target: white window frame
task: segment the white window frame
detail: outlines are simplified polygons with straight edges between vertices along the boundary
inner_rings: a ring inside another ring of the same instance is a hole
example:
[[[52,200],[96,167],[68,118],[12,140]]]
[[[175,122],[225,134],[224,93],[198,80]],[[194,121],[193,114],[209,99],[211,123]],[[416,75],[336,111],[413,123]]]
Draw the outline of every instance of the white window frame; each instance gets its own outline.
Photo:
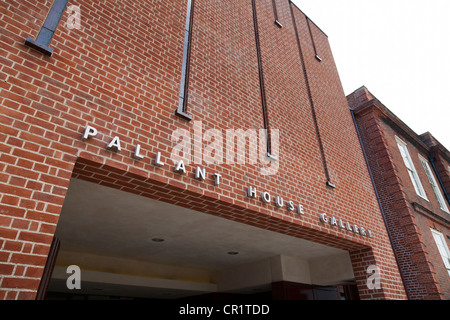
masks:
[[[443,261],[449,275],[450,277],[450,252],[443,234],[440,232],[436,230],[432,229],[430,229],[432,233],[433,237],[438,249]]]
[[[426,194],[412,160],[407,147],[407,144],[402,140],[399,137],[395,136],[400,153],[403,159],[405,165],[410,177],[412,183],[417,194],[418,195],[422,198],[428,201]]]
[[[445,202],[445,200],[438,185],[431,169],[428,163],[428,160],[423,157],[423,156],[419,154],[419,158],[423,168],[426,174],[434,192],[438,201],[440,208],[444,211],[448,213],[450,213],[448,208]]]

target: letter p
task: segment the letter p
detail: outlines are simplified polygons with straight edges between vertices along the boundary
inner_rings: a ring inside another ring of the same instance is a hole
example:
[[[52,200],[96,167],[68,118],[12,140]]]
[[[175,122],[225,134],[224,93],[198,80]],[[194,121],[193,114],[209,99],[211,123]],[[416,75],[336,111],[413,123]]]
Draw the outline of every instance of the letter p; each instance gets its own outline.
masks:
[[[86,126],[85,130],[83,134],[82,139],[83,141],[88,139],[88,138],[96,136],[98,132],[95,128],[90,126]]]

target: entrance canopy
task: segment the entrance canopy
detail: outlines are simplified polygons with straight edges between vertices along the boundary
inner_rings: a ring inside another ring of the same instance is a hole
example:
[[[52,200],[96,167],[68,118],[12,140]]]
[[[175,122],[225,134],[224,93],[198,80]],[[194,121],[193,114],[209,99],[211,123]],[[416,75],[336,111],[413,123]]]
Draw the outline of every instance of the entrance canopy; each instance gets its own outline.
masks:
[[[271,284],[280,281],[287,281],[305,284],[325,285],[344,284],[354,280],[350,258],[347,251],[233,221],[78,179],[72,179],[64,204],[56,232],[61,244],[49,291],[115,296],[151,298],[176,298],[215,292],[228,292],[248,294],[270,290]],[[80,267],[81,290],[69,290],[65,282],[71,274],[66,271],[71,264]]]

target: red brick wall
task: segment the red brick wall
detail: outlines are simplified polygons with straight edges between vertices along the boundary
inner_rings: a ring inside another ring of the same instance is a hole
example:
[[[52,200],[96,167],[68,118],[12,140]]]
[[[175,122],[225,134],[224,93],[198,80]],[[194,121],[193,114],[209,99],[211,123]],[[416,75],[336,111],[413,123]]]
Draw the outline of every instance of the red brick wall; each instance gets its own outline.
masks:
[[[327,37],[312,23],[311,30],[321,62],[315,59],[311,39],[304,14],[286,1],[276,1],[282,29],[273,24],[272,0],[256,1],[270,126],[280,130],[279,170],[275,176],[261,176],[259,164],[239,164],[202,165],[209,172],[222,173],[223,183],[217,188],[210,179],[202,182],[193,179],[193,165],[187,165],[188,175],[175,174],[169,157],[175,143],[170,140],[172,132],[180,128],[193,132],[193,124],[175,116],[180,85],[186,9],[185,1],[69,1],[81,7],[81,30],[69,30],[63,25],[67,18],[65,13],[50,45],[54,50],[53,57],[46,57],[22,44],[27,36],[36,37],[53,1],[30,0],[25,4],[8,0],[0,2],[0,60],[0,106],[2,115],[0,119],[0,183],[1,197],[0,220],[0,298],[5,299],[33,299],[36,293],[71,175],[77,177],[261,227],[352,251],[352,257],[362,298],[405,299],[404,291],[329,45]],[[195,0],[189,89],[188,112],[207,129],[263,129],[263,122],[251,1],[227,1]],[[249,185],[304,205],[307,212],[301,217],[244,195]],[[317,217],[324,212],[372,229],[374,238],[369,239],[322,224]],[[375,263],[384,273],[382,290],[366,292],[364,267]],[[81,136],[87,124],[99,129],[96,137],[82,141]],[[105,148],[114,136],[120,137],[122,146],[120,154]],[[155,167],[151,161],[158,150],[167,164],[162,168]],[[131,157],[136,144],[140,144],[145,159],[138,161]],[[335,188],[326,187],[325,164]],[[302,55],[298,48],[292,13],[296,23]],[[311,99],[304,74],[302,59],[306,68]],[[315,126],[313,112],[317,115]]]
[[[358,127],[368,158],[370,166],[390,231],[393,245],[408,295],[409,299],[448,299],[448,274],[445,269],[429,228],[444,230],[443,234],[448,234],[448,224],[445,219],[448,214],[441,210],[417,155],[421,154],[427,159],[427,148],[413,139],[406,133],[398,129],[384,112],[380,111],[385,107],[377,107],[378,102],[373,99],[371,103],[362,101],[361,105],[367,105],[355,110]],[[424,199],[417,195],[413,186],[397,145],[395,135],[405,142],[418,174],[429,200]],[[354,96],[349,98],[350,105],[355,101]],[[358,102],[352,106],[357,106]]]
[[[405,197],[409,203],[417,203],[428,210],[425,212],[421,212],[416,208],[413,213],[419,235],[420,242],[414,251],[423,250],[430,266],[430,274],[426,275],[426,272],[422,269],[417,276],[420,281],[421,277],[426,277],[427,281],[436,281],[438,289],[447,291],[446,297],[448,298],[449,285],[448,274],[443,265],[442,259],[437,250],[436,245],[430,231],[430,226],[437,223],[439,229],[445,228],[448,231],[449,214],[440,209],[439,204],[420,161],[418,154],[428,160],[428,152],[422,148],[404,134],[398,133],[384,121],[380,121],[384,136],[389,147],[389,152],[392,156],[393,160],[397,167],[399,176],[405,192]],[[428,199],[428,201],[417,195],[402,159],[395,140],[395,134],[407,144],[408,150]],[[432,212],[435,217],[426,215],[426,212]],[[438,269],[444,269],[439,271],[441,282],[437,277]],[[444,231],[444,235],[450,233]],[[417,257],[418,261],[423,258]],[[432,170],[431,164],[429,163],[430,169]]]
[[[442,220],[430,215],[428,211],[422,209],[416,209],[415,216],[416,220],[425,249],[428,253],[432,265],[435,273],[435,277],[443,294],[442,298],[447,300],[450,299],[450,278],[447,270],[443,262],[432,234],[431,229],[433,229],[442,233],[447,243],[447,246],[450,247],[450,242],[447,236],[450,235],[450,229],[447,224],[443,223]]]
[[[450,277],[443,263],[439,260],[440,256],[431,233],[429,232],[424,232],[424,239],[425,243],[429,244],[428,248],[431,255],[436,259],[434,264],[436,272],[436,276],[443,290],[446,299],[450,299]],[[434,163],[439,176],[443,185],[443,189],[447,192],[447,195],[450,194],[450,162],[448,156],[448,151],[442,151],[441,147],[432,146],[430,152],[430,157],[435,159]],[[421,229],[425,230],[434,229],[442,233],[447,243],[447,245],[450,249],[450,227],[448,223],[444,224],[441,219],[433,219],[429,218],[423,223],[424,225]],[[447,217],[447,221],[450,220],[450,215],[443,213],[439,210],[440,216]],[[447,200],[446,204],[450,211],[450,204]],[[445,194],[442,195],[445,199]]]

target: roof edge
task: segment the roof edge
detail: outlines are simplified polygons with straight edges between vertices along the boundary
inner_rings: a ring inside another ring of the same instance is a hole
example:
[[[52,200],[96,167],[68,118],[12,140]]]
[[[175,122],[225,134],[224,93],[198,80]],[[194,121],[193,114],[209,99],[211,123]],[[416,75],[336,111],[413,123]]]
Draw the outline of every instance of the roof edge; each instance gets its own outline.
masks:
[[[290,0],[289,1],[289,3],[293,5],[296,8],[311,22],[315,25],[317,29],[321,32],[328,38],[329,38],[327,34],[311,19],[310,20],[309,16],[304,13],[304,11],[303,11],[294,3]]]
[[[450,163],[450,153],[447,148],[443,145],[428,131],[422,134],[418,134],[381,102],[364,86],[362,86],[346,97],[352,112],[356,115],[360,114],[365,111],[367,111],[372,107],[377,108],[385,117],[426,151],[429,152],[433,149],[437,149]]]

